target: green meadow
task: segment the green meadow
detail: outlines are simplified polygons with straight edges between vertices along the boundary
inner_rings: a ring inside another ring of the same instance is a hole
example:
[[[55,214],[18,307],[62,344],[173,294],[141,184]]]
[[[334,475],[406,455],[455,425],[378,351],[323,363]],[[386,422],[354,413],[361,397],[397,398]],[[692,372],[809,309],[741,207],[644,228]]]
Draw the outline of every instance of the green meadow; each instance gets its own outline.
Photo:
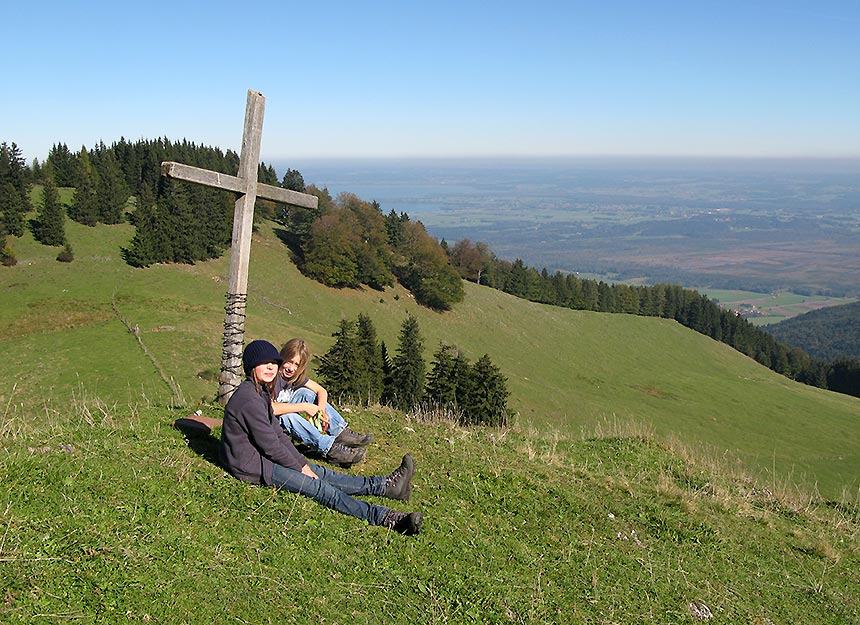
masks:
[[[473,361],[486,352],[507,377],[515,416],[507,429],[464,428],[444,421],[427,422],[383,408],[344,407],[354,426],[378,436],[357,473],[386,473],[410,450],[420,466],[409,508],[426,514],[421,536],[405,538],[333,513],[306,499],[247,485],[226,477],[214,462],[218,434],[188,439],[170,423],[196,409],[219,417],[214,400],[220,358],[228,257],[204,263],[132,269],[119,256],[133,232],[129,225],[88,227],[66,222],[76,260],[68,265],[54,260],[59,250],[38,245],[28,236],[12,241],[19,265],[0,270],[0,357],[6,365],[0,388],[0,569],[5,595],[0,622],[307,623],[623,623],[692,622],[708,616],[730,623],[860,623],[856,584],[860,570],[857,509],[860,478],[860,400],[791,382],[723,345],[667,320],[576,311],[529,303],[487,288],[466,283],[466,300],[444,315],[418,307],[405,290],[333,290],[302,277],[268,221],[260,224],[252,245],[246,339],[265,338],[279,344],[298,334],[323,353],[339,320],[367,313],[392,353],[405,315],[418,317],[428,362],[440,341],[456,345]]]
[[[760,310],[763,315],[749,317],[748,320],[755,325],[764,325],[779,322],[821,308],[851,303],[857,300],[853,298],[834,297],[819,295],[805,295],[789,292],[765,293],[737,290],[697,289],[712,299],[717,299],[722,307],[736,308],[743,305],[754,306]]]

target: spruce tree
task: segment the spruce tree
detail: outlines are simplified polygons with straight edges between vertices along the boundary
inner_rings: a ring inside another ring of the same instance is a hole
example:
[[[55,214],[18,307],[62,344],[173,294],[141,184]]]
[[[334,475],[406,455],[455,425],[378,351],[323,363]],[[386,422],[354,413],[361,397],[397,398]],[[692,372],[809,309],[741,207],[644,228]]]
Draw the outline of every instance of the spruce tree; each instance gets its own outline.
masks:
[[[299,192],[305,192],[305,185],[303,177],[299,171],[293,170],[288,168],[283,178],[281,185],[283,188]]]
[[[0,233],[9,234],[16,236],[22,236],[24,229],[24,211],[20,195],[9,181],[0,185]]]
[[[362,313],[358,315],[356,326],[357,328],[356,347],[357,365],[356,369],[357,383],[360,393],[360,402],[364,405],[372,405],[380,402],[383,391],[384,370],[382,353],[377,340],[376,330],[369,316]]]
[[[360,389],[358,383],[357,369],[359,365],[358,358],[358,345],[355,333],[355,323],[344,319],[340,322],[338,330],[332,335],[335,339],[334,345],[321,357],[317,372],[323,385],[327,388],[329,395],[337,401],[356,401],[360,399]]]
[[[509,394],[506,383],[506,379],[501,373],[498,367],[493,364],[486,353],[475,364],[471,369],[471,382],[469,391],[462,404],[463,418],[466,423],[495,426],[506,426],[508,417],[507,400]]]
[[[401,328],[397,353],[392,364],[393,406],[401,410],[409,410],[418,405],[423,397],[425,377],[425,363],[423,357],[423,340],[420,334],[417,320],[413,315],[408,315]]]
[[[456,408],[458,401],[457,391],[458,381],[454,374],[454,353],[456,349],[452,346],[440,342],[440,346],[434,355],[427,378],[426,395],[428,403],[443,409]]]
[[[187,184],[171,179],[163,179],[159,187],[159,194],[157,200],[159,210],[167,219],[172,236],[172,243],[173,257],[165,260],[169,262],[193,263],[203,257],[203,247],[201,243],[201,225],[195,217]]]
[[[78,169],[77,178],[78,182],[68,213],[70,218],[84,225],[93,226],[98,222],[99,212],[95,176],[87,151],[82,148],[77,161]]]
[[[77,168],[75,155],[71,152],[66,144],[55,144],[49,152],[46,164],[54,180],[55,185],[59,187],[72,187],[77,186]]]
[[[395,394],[394,384],[392,375],[393,365],[386,345],[384,341],[380,341],[380,353],[382,365],[382,390],[381,403],[388,405],[393,405]]]
[[[127,184],[124,179],[122,170],[113,151],[107,150],[99,159],[96,166],[96,171],[98,175],[98,183],[96,191],[99,221],[106,224],[117,224],[123,222],[123,211],[130,195]]]
[[[27,168],[20,149],[14,142],[7,145],[4,141],[0,146],[0,223],[0,231],[5,225],[5,232],[17,236],[22,236],[24,231],[24,217],[30,209],[30,201],[31,173]]]
[[[135,233],[128,247],[122,250],[123,257],[129,265],[139,267],[146,267],[156,263],[171,260],[173,256],[169,225],[159,209],[152,194],[147,187],[143,187],[137,202],[137,207],[133,215],[133,220],[135,224]]]
[[[65,231],[65,212],[60,200],[57,187],[50,177],[45,180],[42,205],[33,223],[33,232],[34,238],[44,244],[52,246],[62,246],[66,242]]]

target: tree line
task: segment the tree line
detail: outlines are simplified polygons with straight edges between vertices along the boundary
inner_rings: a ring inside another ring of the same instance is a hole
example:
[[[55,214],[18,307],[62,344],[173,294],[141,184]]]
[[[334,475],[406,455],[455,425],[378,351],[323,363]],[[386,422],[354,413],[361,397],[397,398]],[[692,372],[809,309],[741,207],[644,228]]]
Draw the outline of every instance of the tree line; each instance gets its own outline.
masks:
[[[452,263],[464,279],[491,287],[531,301],[580,310],[641,315],[672,319],[687,327],[728,345],[773,370],[799,382],[860,397],[860,360],[844,359],[831,363],[813,358],[803,350],[780,343],[770,334],[729,310],[722,309],[717,303],[695,290],[669,284],[642,286],[583,279],[571,273],[540,271],[525,265],[520,258],[512,262],[498,258],[487,244],[464,239],[451,246],[444,244]]]
[[[486,354],[473,364],[453,345],[440,344],[428,371],[423,355],[424,347],[417,319],[409,314],[401,326],[398,346],[393,358],[389,356],[385,343],[378,340],[375,328],[367,315],[359,314],[356,320],[342,320],[333,335],[335,341],[329,350],[320,357],[317,373],[331,395],[341,401],[350,401],[364,405],[383,404],[408,412],[454,419],[463,424],[505,426],[509,418],[507,380]]]

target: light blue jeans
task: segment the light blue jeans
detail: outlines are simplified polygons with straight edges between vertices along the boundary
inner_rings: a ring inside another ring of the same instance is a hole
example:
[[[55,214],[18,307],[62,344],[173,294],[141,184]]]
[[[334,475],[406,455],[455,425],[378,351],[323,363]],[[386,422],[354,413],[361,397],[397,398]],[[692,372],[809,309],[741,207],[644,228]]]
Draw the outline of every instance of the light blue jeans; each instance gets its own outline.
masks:
[[[370,477],[342,474],[323,466],[308,463],[319,479],[310,478],[299,471],[274,464],[272,474],[273,485],[280,489],[310,497],[319,503],[338,512],[364,520],[373,525],[381,525],[385,515],[390,509],[384,506],[375,505],[353,498],[352,495],[384,495],[386,476],[374,476]]]
[[[282,426],[290,436],[324,455],[328,453],[337,436],[348,426],[344,418],[327,402],[326,407],[326,414],[329,419],[329,432],[323,435],[320,431],[299,413],[293,413],[283,414],[278,417]],[[317,396],[312,390],[306,387],[301,387],[295,391],[287,403],[302,403],[306,402],[316,404]]]

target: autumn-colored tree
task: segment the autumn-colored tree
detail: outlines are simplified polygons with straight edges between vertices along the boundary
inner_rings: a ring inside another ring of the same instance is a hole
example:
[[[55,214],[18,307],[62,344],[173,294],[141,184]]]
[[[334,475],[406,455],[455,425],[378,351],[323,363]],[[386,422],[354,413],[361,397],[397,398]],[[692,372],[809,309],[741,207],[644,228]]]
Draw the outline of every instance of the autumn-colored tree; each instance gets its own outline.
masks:
[[[436,310],[447,310],[463,299],[464,293],[460,275],[449,263],[446,255],[435,239],[428,234],[421,222],[409,221],[401,224],[401,243],[395,251],[395,272],[402,284],[412,292],[418,302]]]
[[[358,265],[354,251],[359,239],[352,214],[347,211],[338,211],[333,214],[324,215],[315,221],[311,229],[311,235],[304,245],[304,261],[301,267],[304,273],[328,286],[337,287],[355,287],[359,286]]]

